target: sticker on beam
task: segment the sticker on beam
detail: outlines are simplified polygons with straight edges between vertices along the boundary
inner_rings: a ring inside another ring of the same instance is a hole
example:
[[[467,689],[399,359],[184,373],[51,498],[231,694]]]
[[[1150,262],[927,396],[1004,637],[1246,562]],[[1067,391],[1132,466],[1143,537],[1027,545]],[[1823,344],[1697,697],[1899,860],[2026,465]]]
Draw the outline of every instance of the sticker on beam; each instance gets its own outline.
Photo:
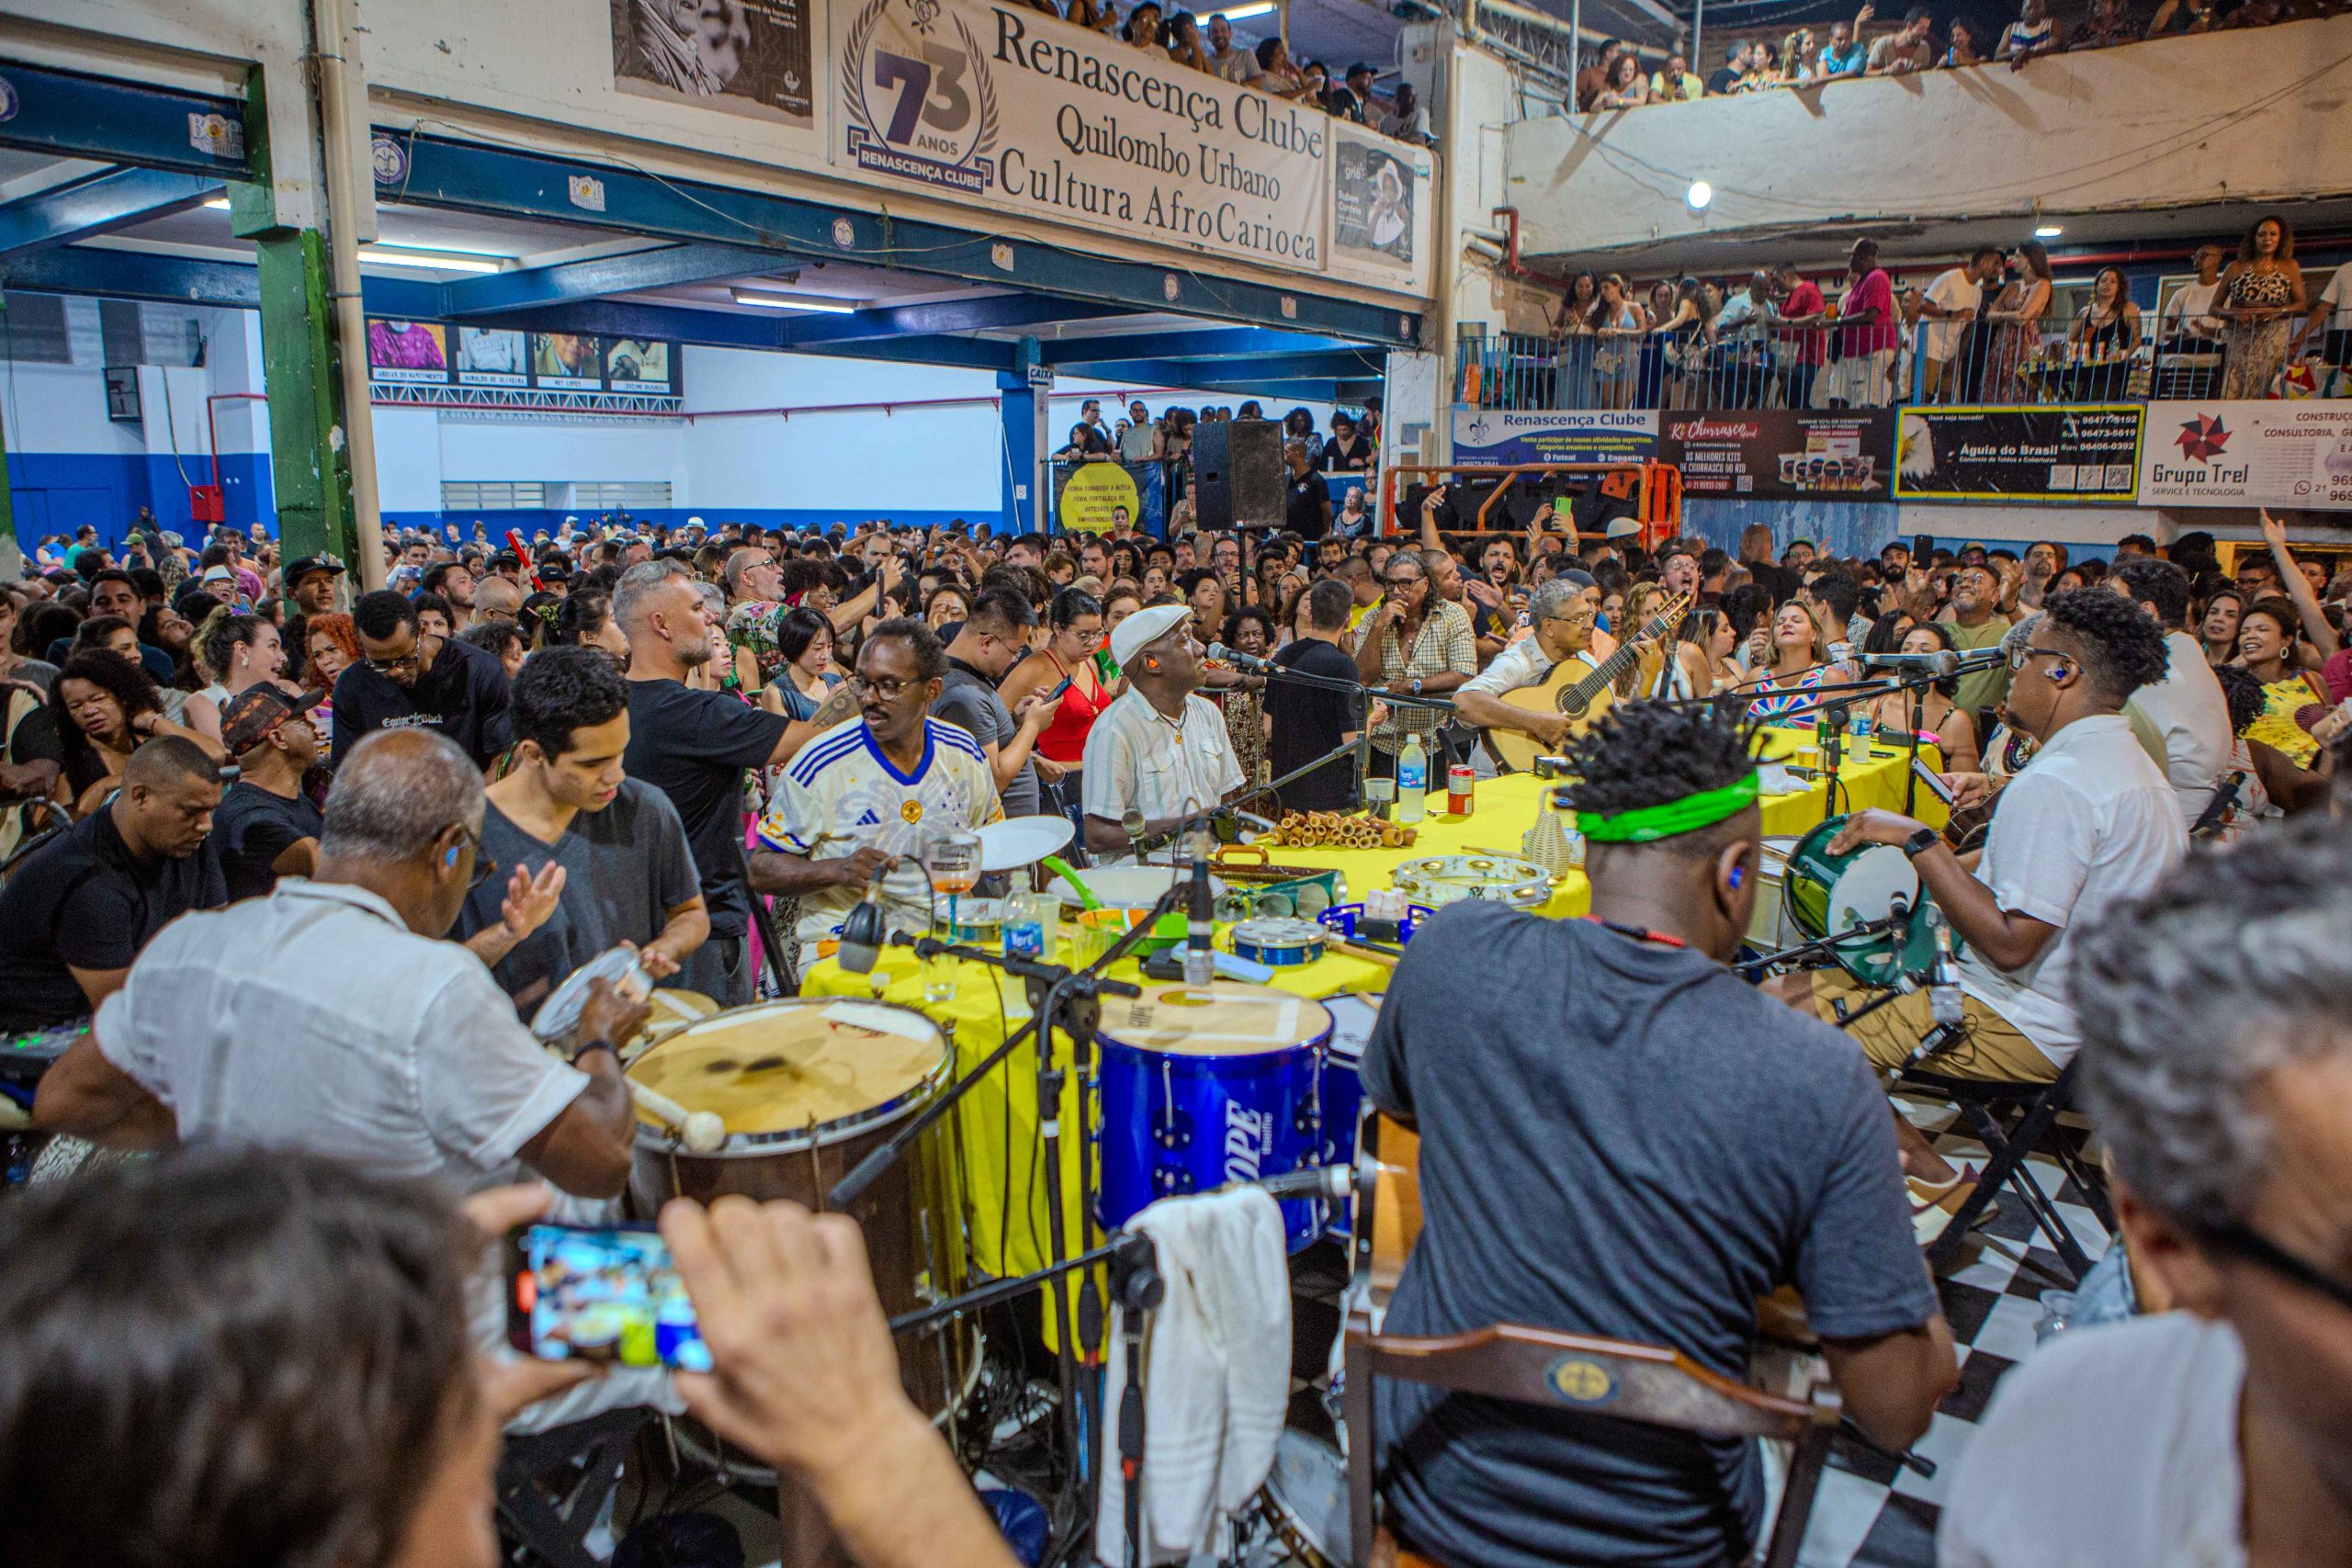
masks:
[[[11,81],[5,77],[0,77],[0,124],[17,118],[21,107],[20,96]]]
[[[1177,302],[1181,295],[1181,283],[1176,274],[1170,273],[1163,275],[1162,289],[1165,299],[1171,303]]]
[[[990,244],[990,258],[992,265],[1001,270],[1009,273],[1015,271],[1015,258],[1013,247],[1009,243],[1000,242]]]
[[[244,154],[242,124],[220,113],[199,113],[192,111],[187,116],[189,145],[201,153],[224,160],[241,161]]]
[[[1298,312],[1298,308],[1295,297],[1289,295],[1283,295],[1279,298],[1280,312],[1285,320],[1296,320]]]
[[[606,209],[605,186],[602,180],[591,175],[573,174],[567,176],[567,196],[571,205],[582,209],[602,212]]]
[[[831,231],[833,242],[841,249],[850,249],[854,247],[856,236],[854,225],[851,220],[844,216],[838,216],[832,220]]]
[[[405,180],[409,168],[409,157],[406,150],[395,137],[379,131],[371,138],[371,158],[374,178],[379,186],[396,186]]]

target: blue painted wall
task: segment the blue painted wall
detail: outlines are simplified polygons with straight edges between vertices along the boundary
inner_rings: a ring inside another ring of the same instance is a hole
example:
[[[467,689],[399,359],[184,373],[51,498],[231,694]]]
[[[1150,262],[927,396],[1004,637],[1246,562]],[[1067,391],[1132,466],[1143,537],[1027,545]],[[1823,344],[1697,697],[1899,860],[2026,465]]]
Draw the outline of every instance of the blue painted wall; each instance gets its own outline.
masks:
[[[85,524],[96,525],[102,544],[119,547],[141,505],[151,508],[162,526],[192,540],[200,528],[192,522],[187,481],[210,482],[209,457],[185,458],[187,479],[170,455],[11,451],[6,461],[18,540],[29,547],[50,533],[70,535]],[[267,454],[223,452],[219,459],[226,523],[243,529],[258,520],[275,533],[274,494]]]

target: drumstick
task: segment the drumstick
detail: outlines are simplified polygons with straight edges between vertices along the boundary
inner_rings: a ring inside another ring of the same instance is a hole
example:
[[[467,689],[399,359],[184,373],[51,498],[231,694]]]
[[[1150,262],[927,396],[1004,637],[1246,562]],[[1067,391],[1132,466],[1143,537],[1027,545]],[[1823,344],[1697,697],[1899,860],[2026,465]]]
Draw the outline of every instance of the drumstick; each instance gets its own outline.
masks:
[[[628,1088],[637,1105],[680,1134],[682,1145],[691,1153],[707,1154],[717,1151],[726,1141],[725,1122],[718,1114],[705,1111],[689,1112],[677,1102],[632,1079]]]
[[[1398,959],[1385,952],[1343,940],[1333,940],[1328,944],[1333,950],[1392,970],[1397,966]]]

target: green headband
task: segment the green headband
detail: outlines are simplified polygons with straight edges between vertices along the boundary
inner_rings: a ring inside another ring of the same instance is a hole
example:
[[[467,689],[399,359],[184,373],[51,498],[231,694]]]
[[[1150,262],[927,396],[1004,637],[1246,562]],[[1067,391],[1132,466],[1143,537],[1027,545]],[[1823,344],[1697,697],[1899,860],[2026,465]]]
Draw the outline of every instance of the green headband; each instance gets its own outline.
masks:
[[[1609,815],[1580,810],[1577,815],[1578,829],[1588,840],[1599,842],[1649,842],[1710,827],[1735,816],[1758,798],[1760,779],[1753,771],[1736,783],[1655,806],[1634,808]]]

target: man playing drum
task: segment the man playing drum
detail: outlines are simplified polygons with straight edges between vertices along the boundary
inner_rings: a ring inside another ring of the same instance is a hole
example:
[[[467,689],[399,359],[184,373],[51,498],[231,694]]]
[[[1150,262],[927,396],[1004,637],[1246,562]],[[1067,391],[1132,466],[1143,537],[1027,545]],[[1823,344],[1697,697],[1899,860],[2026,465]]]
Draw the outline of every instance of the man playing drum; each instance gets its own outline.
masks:
[[[2120,711],[2134,691],[2165,676],[2169,656],[2161,628],[2138,604],[2102,590],[2053,592],[2026,643],[2013,657],[2005,716],[2011,728],[2041,743],[2031,761],[2006,787],[1980,856],[1956,854],[1935,830],[1891,810],[1857,812],[1827,846],[1833,854],[1871,844],[1897,846],[1910,857],[1923,888],[1966,947],[1958,963],[1965,1021],[1956,1039],[1926,1058],[1926,1069],[1951,1077],[2025,1083],[2053,1081],[2080,1043],[2069,982],[2075,932],[2087,929],[2110,904],[2146,893],[2186,855],[2183,818],[2166,779],[2140,745]],[[1966,1198],[1966,1179],[1902,1117],[1895,1118],[1923,1246]],[[1918,989],[1858,1018],[1849,1031],[1875,1066],[1902,1067],[1934,1027],[1929,992]],[[1862,988],[1836,969],[1783,976],[1767,987],[1799,1009],[1837,1023],[1857,1013],[1867,998]],[[1953,774],[1956,809],[1976,804],[1985,794],[1982,774]]]
[[[1876,1442],[1899,1450],[1919,1436],[1956,1374],[1951,1337],[1909,1231],[1892,1130],[1878,1083],[1836,1031],[1777,1006],[1723,967],[1746,933],[1758,882],[1761,821],[1747,726],[1707,710],[1637,703],[1621,707],[1570,748],[1595,914],[1585,920],[1532,919],[1495,903],[1464,899],[1421,926],[1406,950],[1361,1062],[1363,1094],[1419,1127],[1423,1228],[1388,1310],[1386,1333],[1444,1336],[1503,1321],[1671,1347],[1734,1380],[1745,1376],[1760,1297],[1794,1283],[1851,1415]],[[1376,1387],[1379,1458],[1398,1542],[1460,1568],[1604,1562],[1745,1562],[1760,1540],[1764,1488],[1753,1448],[1383,1380]]]
[[[937,636],[917,620],[886,620],[866,637],[851,683],[861,705],[861,716],[818,734],[792,759],[762,821],[750,863],[751,886],[758,893],[797,896],[802,912],[797,930],[803,970],[816,958],[816,942],[830,936],[878,875],[895,925],[920,931],[930,918],[931,892],[916,858],[930,837],[992,823],[1003,816],[989,761],[968,731],[928,716],[943,687],[947,660]]]

